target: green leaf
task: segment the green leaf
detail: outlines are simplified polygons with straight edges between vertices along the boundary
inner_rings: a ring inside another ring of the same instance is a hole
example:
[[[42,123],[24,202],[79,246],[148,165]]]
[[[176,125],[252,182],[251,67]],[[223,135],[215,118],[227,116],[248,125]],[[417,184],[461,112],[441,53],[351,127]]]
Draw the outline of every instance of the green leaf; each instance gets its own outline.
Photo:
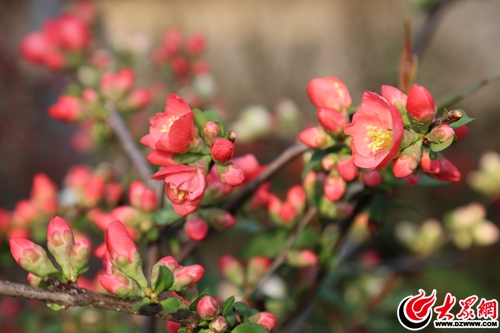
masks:
[[[230,332],[234,333],[268,333],[268,332],[263,326],[256,323],[251,322],[247,322],[236,326],[237,327]]]
[[[151,281],[155,284],[152,285],[153,290],[158,294],[169,289],[172,286],[174,282],[174,278],[173,274],[170,270],[169,268],[162,264],[159,264],[154,266],[153,269],[158,271],[158,275],[156,281]]]
[[[187,152],[186,153],[180,154],[175,154],[172,159],[175,162],[182,164],[187,164],[195,162],[201,159],[207,155]]]
[[[292,246],[292,248],[296,249],[309,248],[313,247],[318,242],[319,238],[319,236],[315,229],[311,226],[309,225],[304,228],[302,232],[297,235],[297,237]]]
[[[131,307],[132,312],[133,311],[137,311],[144,306],[150,304],[151,302],[152,301],[148,298],[144,297],[140,302],[138,302]]]
[[[447,148],[452,144],[454,140],[454,136],[452,135],[449,139],[444,142],[440,143],[431,143],[430,146],[431,151],[435,152],[439,152]]]
[[[193,300],[190,306],[189,305],[189,310],[194,311],[198,310],[197,309],[197,305],[201,299],[202,298],[205,296],[207,296],[209,293],[208,289],[205,289],[203,292],[198,295],[194,301]]]
[[[193,109],[192,111],[194,114],[194,123],[195,125],[198,129],[201,134],[203,131],[203,129],[208,120],[207,119],[204,112],[203,112],[199,109]]]
[[[56,311],[58,311],[66,309],[66,307],[65,306],[54,303],[46,303],[47,307],[48,307],[53,310]]]
[[[252,238],[242,249],[239,254],[242,259],[248,259],[254,256],[260,255],[272,258],[277,256],[280,252],[284,245],[289,234],[287,230],[280,228],[271,228],[259,233]]]
[[[231,327],[235,325],[236,321],[236,316],[234,312],[233,311],[229,311],[224,317],[227,321],[228,322],[228,326]]]
[[[218,121],[217,114],[215,110],[216,109],[210,109],[212,110],[205,111],[204,114],[208,122],[209,121],[216,122]]]
[[[178,333],[189,333],[186,328],[185,326],[180,326],[177,332]]]
[[[303,171],[302,175],[302,179],[305,179],[309,171],[313,170],[316,166],[320,165],[322,160],[325,155],[326,157],[327,151],[325,150],[315,150],[311,158],[307,163]]]
[[[153,219],[158,225],[170,225],[179,221],[184,217],[179,215],[174,211],[175,210],[171,207],[167,207],[160,209],[154,214]]]
[[[175,297],[170,297],[160,302],[161,305],[164,310],[165,311],[169,313],[173,313],[177,312],[181,304],[181,300],[179,298]]]
[[[457,128],[461,126],[465,125],[475,120],[475,118],[470,118],[467,113],[463,110],[462,109],[458,109],[462,114],[462,118],[458,121],[450,124],[451,127],[453,128]]]
[[[438,99],[436,104],[439,111],[450,106],[474,93],[483,87],[500,79],[500,74],[492,77],[481,80],[466,87],[459,90],[446,95]]]
[[[249,308],[247,304],[243,302],[237,302],[233,304],[233,307],[236,312],[237,315],[243,316],[247,316],[249,312]]]
[[[231,310],[233,305],[235,301],[235,297],[233,296],[232,296],[227,299],[226,299],[222,305],[222,316],[224,316]]]

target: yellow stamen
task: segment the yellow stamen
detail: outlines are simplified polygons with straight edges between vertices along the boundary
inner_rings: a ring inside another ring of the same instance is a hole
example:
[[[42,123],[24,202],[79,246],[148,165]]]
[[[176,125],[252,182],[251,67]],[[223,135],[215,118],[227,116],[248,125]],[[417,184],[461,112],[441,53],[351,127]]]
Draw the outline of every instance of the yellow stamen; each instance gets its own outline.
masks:
[[[162,129],[159,131],[162,133],[168,133],[170,129],[170,128],[175,121],[179,119],[179,117],[175,116],[173,116],[168,119],[168,124],[166,124],[162,125]]]
[[[393,134],[391,130],[385,130],[380,128],[376,126],[367,126],[367,132],[366,137],[363,141],[368,142],[367,149],[371,149],[374,154],[380,150],[390,150],[393,137]]]
[[[179,200],[183,200],[185,196],[189,194],[189,192],[184,190],[173,189],[174,192],[177,196]]]

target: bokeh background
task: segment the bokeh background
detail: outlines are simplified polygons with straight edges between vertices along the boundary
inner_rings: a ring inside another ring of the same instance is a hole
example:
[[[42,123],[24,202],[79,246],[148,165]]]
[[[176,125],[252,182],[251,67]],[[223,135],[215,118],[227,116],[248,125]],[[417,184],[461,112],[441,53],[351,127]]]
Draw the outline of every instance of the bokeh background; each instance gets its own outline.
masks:
[[[288,98],[297,103],[301,124],[316,123],[315,109],[308,99],[304,89],[313,77],[336,76],[346,83],[356,105],[365,90],[379,91],[382,84],[394,84],[399,56],[404,36],[404,22],[408,20],[414,32],[418,32],[426,20],[425,1],[395,0],[311,0],[238,1],[226,0],[98,0],[96,4],[102,18],[104,30],[115,47],[129,47],[139,53],[146,53],[156,45],[167,27],[176,26],[185,34],[201,32],[207,36],[208,48],[204,58],[210,63],[218,94],[225,100],[225,118],[228,123],[237,119],[240,112],[251,105],[259,105],[273,111],[281,98]],[[0,149],[0,206],[12,209],[17,201],[28,197],[33,175],[38,171],[43,171],[58,183],[70,165],[77,163],[94,164],[104,157],[98,153],[81,154],[74,151],[70,144],[70,135],[77,129],[49,118],[46,111],[69,81],[67,76],[31,66],[21,59],[17,46],[25,34],[39,28],[45,19],[58,15],[71,2],[51,0],[0,0]],[[438,22],[421,59],[417,81],[438,97],[482,79],[500,74],[500,2],[496,0],[457,0],[448,2],[440,13]],[[447,151],[447,157],[457,165],[465,177],[457,184],[440,188],[400,189],[396,194],[403,200],[410,200],[417,209],[410,211],[395,211],[391,219],[407,219],[418,223],[432,216],[440,220],[446,211],[476,199],[490,205],[489,218],[498,225],[499,204],[481,197],[467,187],[465,174],[476,167],[479,156],[487,150],[500,150],[500,104],[499,100],[500,82],[494,82],[456,105],[475,118],[465,141]],[[458,265],[406,276],[403,283],[413,287],[412,291],[423,287],[462,290],[464,297],[474,293],[489,298],[500,297],[500,267],[498,258],[499,244],[485,248],[473,248]],[[243,151],[258,147],[267,149],[256,152],[264,164],[287,145],[271,132],[255,146],[242,146]],[[383,244],[394,240],[386,234],[375,242],[391,256],[391,247]],[[145,55],[141,61],[145,77],[153,72]],[[299,174],[300,170],[292,168],[289,173]]]

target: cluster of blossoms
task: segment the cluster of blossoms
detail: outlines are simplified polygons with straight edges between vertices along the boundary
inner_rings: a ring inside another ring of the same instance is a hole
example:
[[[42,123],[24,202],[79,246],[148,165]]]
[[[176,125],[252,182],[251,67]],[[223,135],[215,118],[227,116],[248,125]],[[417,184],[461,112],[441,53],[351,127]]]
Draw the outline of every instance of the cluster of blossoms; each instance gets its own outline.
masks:
[[[406,95],[393,86],[382,86],[382,96],[372,92],[365,92],[358,110],[350,110],[352,100],[344,83],[333,77],[312,79],[307,89],[310,100],[318,109],[318,118],[321,126],[306,129],[299,135],[299,139],[308,146],[322,151],[321,166],[328,174],[324,180],[324,196],[334,203],[343,197],[346,189],[346,183],[358,179],[367,186],[372,187],[380,185],[383,180],[379,171],[392,163],[392,170],[395,177],[404,179],[406,183],[413,186],[417,185],[420,175],[419,170],[441,181],[460,181],[460,174],[456,167],[439,153],[465,136],[467,132],[465,121],[454,123],[462,117],[463,112],[456,110],[450,112],[441,119],[435,119],[437,108],[431,95],[424,87],[415,84]],[[310,175],[307,184],[319,178],[315,175]],[[349,112],[355,112],[350,123]],[[350,153],[344,146],[350,146]]]
[[[163,66],[176,77],[177,82],[182,86],[188,84],[190,79],[195,76],[205,74],[210,71],[209,66],[205,61],[198,59],[205,52],[206,46],[206,41],[204,35],[199,33],[195,33],[184,40],[180,31],[176,28],[168,28],[165,32],[161,43],[159,47],[152,52],[152,62],[158,66]]]
[[[149,119],[151,124],[148,134],[141,138],[141,143],[155,150],[148,155],[147,159],[153,164],[164,168],[154,174],[153,179],[166,181],[165,193],[171,202],[176,213],[182,216],[186,216],[194,211],[202,201],[207,185],[206,178],[212,162],[216,164],[216,171],[221,182],[230,186],[240,185],[244,179],[244,175],[241,169],[231,161],[234,154],[234,144],[227,138],[231,138],[230,133],[225,134],[221,124],[216,119],[214,113],[204,113],[198,110],[191,111],[184,99],[174,94],[170,94],[166,101],[165,111]]]

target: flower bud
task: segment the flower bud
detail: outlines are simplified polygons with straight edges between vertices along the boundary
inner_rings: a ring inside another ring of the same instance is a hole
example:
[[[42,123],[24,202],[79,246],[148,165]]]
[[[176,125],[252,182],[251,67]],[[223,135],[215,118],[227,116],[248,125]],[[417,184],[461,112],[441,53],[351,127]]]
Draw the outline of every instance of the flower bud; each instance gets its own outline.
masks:
[[[91,246],[86,238],[82,238],[77,242],[73,246],[71,250],[70,263],[72,270],[75,275],[75,279],[77,278],[80,272],[84,269],[88,262],[91,250]]]
[[[268,312],[260,312],[250,317],[248,321],[256,323],[260,325],[261,325],[266,328],[266,330],[270,332],[275,326],[276,324],[276,317]]]
[[[286,258],[286,262],[291,266],[301,268],[306,267],[310,267],[316,265],[318,261],[317,255],[312,251],[308,249],[301,250],[290,250],[287,254]]]
[[[195,216],[188,218],[188,219],[184,225],[184,228],[188,237],[192,239],[192,240],[199,241],[203,240],[206,236],[208,234],[209,228],[206,222],[200,218],[196,216]]]
[[[219,173],[220,181],[224,183],[225,184],[232,186],[237,186],[241,184],[244,180],[244,175],[242,171],[238,166],[233,163],[229,163],[223,166],[217,166],[217,172]]]
[[[83,112],[80,99],[78,97],[69,95],[61,95],[58,99],[57,103],[49,107],[48,112],[49,116],[53,118],[64,122],[71,123],[81,120],[83,116]]]
[[[20,51],[23,58],[33,64],[43,64],[44,62],[47,50],[49,47],[49,43],[47,39],[42,32],[32,32],[23,37],[20,46]]]
[[[426,88],[417,84],[413,84],[415,85],[409,91],[407,99],[406,108],[410,116],[414,119],[421,123],[430,123],[434,118],[437,109],[434,100],[432,96]]]
[[[203,211],[203,216],[212,226],[218,230],[223,230],[231,228],[236,225],[236,221],[233,215],[223,209],[213,208],[208,210]]]
[[[221,313],[222,309],[222,308],[219,302],[218,302],[213,298],[209,296],[203,296],[199,301],[197,305],[197,311],[201,317],[201,318],[205,320],[209,320],[213,319]]]
[[[441,168],[441,159],[437,158],[433,160],[430,158],[430,154],[428,149],[423,149],[421,158],[420,163],[421,170],[429,174],[436,174],[440,172]]]
[[[338,161],[338,154],[334,153],[330,153],[323,157],[321,162],[322,166],[325,171],[329,171],[333,169],[336,165]]]
[[[11,253],[17,263],[27,271],[40,277],[44,277],[58,272],[48,257],[46,252],[43,248],[27,239],[10,236],[9,241]]]
[[[453,143],[453,145],[463,140],[467,134],[469,130],[467,126],[465,125],[463,125],[459,127],[454,129],[454,133],[456,137],[456,139]]]
[[[131,109],[135,110],[138,109],[142,109],[147,107],[151,101],[151,93],[148,89],[142,88],[137,88],[132,91],[127,98],[127,106]]]
[[[364,171],[360,173],[360,179],[362,183],[369,187],[375,187],[381,184],[383,179],[379,172],[375,170],[370,170],[372,171]]]
[[[435,178],[441,181],[447,181],[456,182],[460,181],[461,177],[460,171],[448,160],[447,159],[443,159],[442,161],[441,159],[441,169],[439,173],[435,174],[434,175]]]
[[[211,154],[214,160],[221,163],[226,163],[231,160],[234,154],[234,144],[230,141],[223,138],[213,140],[210,145],[211,150]]]
[[[83,197],[87,206],[92,207],[96,205],[103,197],[105,190],[105,181],[99,176],[92,176],[86,183],[84,189],[84,193]]]
[[[346,156],[348,157],[345,157],[341,158],[337,164],[337,170],[341,178],[345,180],[346,182],[350,182],[352,181],[357,177],[358,173],[358,169],[354,163],[352,157]]]
[[[339,176],[338,175],[330,174],[326,179],[326,181],[324,185],[324,193],[326,197],[327,197],[329,201],[334,202],[340,200],[344,194],[346,189],[346,184],[344,180]]]
[[[257,285],[260,279],[263,277],[271,263],[271,259],[263,256],[255,256],[250,258],[247,264],[246,277],[246,281],[248,285],[253,286]]]
[[[305,191],[303,187],[299,185],[295,185],[289,189],[287,193],[286,201],[290,204],[295,208],[296,212],[300,213],[303,212],[305,206],[306,200],[306,195]]]
[[[404,178],[402,179],[410,186],[417,186],[420,177],[420,173],[417,172],[419,171],[415,171],[411,173],[411,174]]]
[[[347,109],[351,106],[352,102],[349,92],[345,84],[337,78],[333,77],[326,77],[324,78],[315,78],[310,81],[307,88],[307,93],[312,103],[319,108],[327,108],[339,110],[343,109]]]
[[[105,97],[112,100],[116,100],[123,96],[130,91],[133,85],[135,80],[135,76],[133,71],[129,68],[125,68],[120,71],[116,73],[112,72],[108,72],[103,75],[100,82],[100,87],[101,91]]]
[[[325,132],[322,128],[318,127],[314,127],[305,130],[300,133],[298,139],[303,143],[308,146],[312,148],[318,149],[323,149],[332,146],[335,142],[332,137]]]
[[[396,178],[404,178],[410,175],[418,166],[422,152],[421,151],[422,141],[418,141],[418,142],[404,149],[399,156],[399,157],[394,160],[393,165],[393,172]]]
[[[237,286],[242,287],[244,283],[244,269],[241,263],[234,257],[230,255],[223,255],[219,261],[219,265],[221,272],[225,279]]]
[[[174,272],[177,268],[181,267],[175,259],[171,256],[166,256],[159,260],[155,265],[155,266],[159,264],[165,265],[171,272]]]
[[[110,183],[106,184],[104,193],[105,201],[108,205],[112,206],[116,206],[118,202],[121,198],[123,193],[123,189],[121,184],[116,182],[112,182],[114,183]]]
[[[202,53],[205,49],[206,44],[206,40],[204,35],[200,33],[195,33],[188,38],[185,43],[185,49],[188,54],[192,56],[196,56]]]
[[[222,333],[226,331],[228,326],[228,322],[227,321],[224,317],[220,316],[212,320],[209,325],[209,329],[215,333]]]
[[[142,268],[142,261],[139,254],[138,249],[131,236],[121,222],[117,220],[109,224],[105,234],[105,238],[106,246],[110,256],[110,261],[114,267],[116,267],[122,271],[126,276],[136,281],[141,288],[147,288],[147,283]]]
[[[143,294],[136,282],[131,279],[124,276],[111,274],[100,274],[98,277],[99,281],[103,288],[112,294],[122,297],[138,297],[143,295]]]
[[[63,270],[64,275],[72,281],[76,281],[76,278],[72,279],[74,277],[71,267],[70,269],[71,261],[70,255],[73,245],[75,244],[72,230],[67,222],[63,219],[57,216],[52,218],[48,225],[47,232],[48,247],[50,252],[54,255],[54,257]]]
[[[68,14],[64,14],[58,18],[58,29],[59,41],[64,49],[69,51],[73,51],[80,52],[86,49],[91,39],[91,35],[89,27],[83,22],[75,16]]]
[[[317,114],[319,121],[322,127],[329,133],[333,135],[337,135],[343,133],[343,129],[347,122],[347,118],[340,112],[338,110],[326,108],[318,108]]]
[[[454,139],[454,130],[450,126],[446,124],[442,124],[432,129],[430,133],[429,134],[429,138],[432,142],[439,143],[443,143]]]
[[[209,142],[210,142],[220,137],[220,130],[218,125],[214,122],[210,121],[208,121],[205,125],[203,129],[203,135],[205,139]]]
[[[202,277],[204,273],[204,268],[199,265],[192,265],[188,266],[182,267],[177,268],[174,272],[174,283],[170,289],[174,291],[178,291],[184,288],[197,284]]]
[[[29,284],[32,286],[37,287],[41,287],[45,284],[44,279],[34,274],[30,273],[28,273],[27,279]]]

